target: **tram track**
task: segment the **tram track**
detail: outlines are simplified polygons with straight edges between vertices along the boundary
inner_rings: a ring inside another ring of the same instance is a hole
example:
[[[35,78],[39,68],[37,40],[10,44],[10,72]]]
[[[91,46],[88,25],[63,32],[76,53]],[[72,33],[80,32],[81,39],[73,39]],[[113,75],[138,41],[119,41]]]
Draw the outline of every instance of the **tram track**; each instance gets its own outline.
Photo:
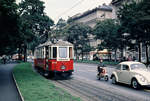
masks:
[[[71,86],[72,84],[76,84],[82,87],[83,89],[85,88],[89,90],[90,93],[91,91],[91,95],[92,94],[99,98],[100,99],[102,99],[104,101],[113,101],[115,98],[115,101],[122,101],[120,100],[125,101],[122,99],[125,99],[129,101],[129,100],[132,101],[132,100],[127,97],[121,96],[123,95],[114,94],[114,92],[101,88],[87,83],[81,82],[83,81],[75,80],[71,80],[71,84],[70,82]],[[69,81],[66,82],[69,83]],[[84,88],[83,87],[84,85]]]
[[[65,89],[67,89],[67,90],[69,89],[70,90],[77,94],[77,96],[79,96],[79,97],[83,97],[81,98],[83,101],[102,101],[96,98],[96,99],[94,98],[95,97],[88,93],[87,89],[86,91],[85,90],[82,90],[80,89],[81,87],[80,88],[76,88],[78,86],[71,85],[63,81],[55,81],[55,83],[59,83],[60,84],[63,85],[63,88],[65,86]],[[83,99],[82,98],[83,98]]]
[[[79,97],[83,100],[81,101],[149,101],[149,98],[145,98],[136,96],[134,94],[134,98],[132,95],[125,93],[125,94],[119,91],[116,91],[120,89],[118,89],[106,86],[99,86],[97,82],[96,84],[94,80],[94,85],[91,80],[86,80],[88,79],[81,78],[77,76],[78,77],[74,76],[76,77],[66,80],[53,80],[51,79],[49,80],[56,84],[56,86],[57,86],[64,89],[68,91],[71,95]],[[67,96],[63,94],[66,93],[62,90],[61,92],[60,89],[55,89],[58,90],[59,94],[59,96],[62,96],[67,97]],[[37,72],[36,70],[35,72]]]
[[[131,96],[129,96],[125,95],[125,96],[120,93],[120,94],[115,92],[112,90],[107,89],[99,87],[100,86],[91,85],[93,84],[87,83],[86,82],[76,79],[73,79],[69,80],[58,80],[54,82],[58,83],[59,83],[59,84],[64,86],[68,89],[70,89],[78,94],[79,92],[81,97],[82,96],[86,97],[86,99],[89,99],[84,101],[140,101],[138,100],[142,101],[146,101],[148,100],[138,99],[139,98],[134,98]]]

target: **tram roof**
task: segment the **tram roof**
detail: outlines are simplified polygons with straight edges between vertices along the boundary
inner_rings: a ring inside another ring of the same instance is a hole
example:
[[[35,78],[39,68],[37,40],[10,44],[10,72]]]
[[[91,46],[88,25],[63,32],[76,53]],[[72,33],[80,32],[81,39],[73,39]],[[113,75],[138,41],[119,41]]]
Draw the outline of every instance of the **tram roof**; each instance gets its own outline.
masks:
[[[60,40],[58,41],[52,45],[56,46],[73,46],[73,44],[69,43],[71,42],[65,41]]]
[[[65,41],[60,40],[55,43],[50,42],[52,41],[48,41],[44,43],[37,46],[36,48],[44,47],[45,46],[73,46],[73,44],[69,43],[71,42]]]

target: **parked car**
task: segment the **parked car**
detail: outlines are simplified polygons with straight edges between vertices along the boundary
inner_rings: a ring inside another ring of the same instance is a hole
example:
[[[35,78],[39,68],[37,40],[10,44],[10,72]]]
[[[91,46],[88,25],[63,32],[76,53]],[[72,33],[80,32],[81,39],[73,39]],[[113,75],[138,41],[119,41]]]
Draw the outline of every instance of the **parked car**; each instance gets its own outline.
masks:
[[[139,62],[127,61],[126,62],[122,62],[119,64],[117,66],[115,70],[115,72],[114,70],[111,76],[112,82],[114,84],[118,82],[130,85],[135,89],[139,89],[142,86],[150,86],[150,70],[148,70],[144,64]]]

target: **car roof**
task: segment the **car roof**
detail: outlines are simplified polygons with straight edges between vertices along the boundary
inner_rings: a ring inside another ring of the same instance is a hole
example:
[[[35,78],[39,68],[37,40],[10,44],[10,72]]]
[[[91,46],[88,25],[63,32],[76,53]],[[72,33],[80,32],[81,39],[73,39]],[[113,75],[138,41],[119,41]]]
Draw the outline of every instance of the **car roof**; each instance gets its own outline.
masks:
[[[121,64],[125,64],[129,65],[134,64],[143,64],[141,62],[129,61],[125,61],[120,63]]]

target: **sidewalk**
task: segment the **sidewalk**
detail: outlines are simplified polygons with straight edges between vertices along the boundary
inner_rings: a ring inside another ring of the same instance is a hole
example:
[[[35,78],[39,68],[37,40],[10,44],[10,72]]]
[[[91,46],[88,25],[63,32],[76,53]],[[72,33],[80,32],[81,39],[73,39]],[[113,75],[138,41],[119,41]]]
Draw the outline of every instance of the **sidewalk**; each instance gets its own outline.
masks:
[[[20,95],[18,93],[17,89],[13,80],[12,74],[12,70],[15,65],[16,64],[7,64],[3,65],[0,65],[0,101],[21,101]]]

